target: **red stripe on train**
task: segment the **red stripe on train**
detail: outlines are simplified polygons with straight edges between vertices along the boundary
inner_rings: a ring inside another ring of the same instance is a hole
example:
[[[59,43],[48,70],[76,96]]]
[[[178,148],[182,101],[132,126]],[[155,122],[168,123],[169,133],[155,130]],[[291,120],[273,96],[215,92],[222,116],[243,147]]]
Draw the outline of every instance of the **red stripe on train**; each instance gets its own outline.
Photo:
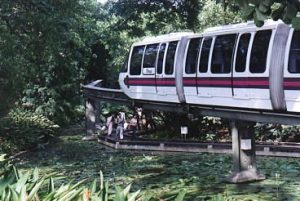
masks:
[[[269,86],[269,81],[265,81],[261,80],[263,81],[258,80],[250,81],[247,80],[243,81],[235,81],[234,79],[233,84],[235,86],[245,86],[243,85],[254,86],[258,85],[261,86]]]

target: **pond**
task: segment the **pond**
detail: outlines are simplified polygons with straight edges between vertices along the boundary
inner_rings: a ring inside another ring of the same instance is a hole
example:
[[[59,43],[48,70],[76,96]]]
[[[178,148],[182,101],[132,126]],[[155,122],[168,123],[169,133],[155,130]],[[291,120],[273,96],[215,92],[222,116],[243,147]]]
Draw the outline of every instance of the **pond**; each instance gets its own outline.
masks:
[[[133,190],[141,189],[143,194],[152,194],[156,199],[168,197],[177,194],[183,187],[187,192],[185,200],[267,200],[296,200],[300,199],[300,159],[288,158],[262,157],[257,157],[257,166],[260,171],[266,175],[267,179],[260,182],[241,184],[231,184],[224,182],[224,178],[231,173],[232,164],[232,160],[230,155],[200,153],[170,153],[114,150],[96,142],[81,141],[81,133],[73,133],[73,135],[62,136],[60,142],[37,152],[28,153],[19,157],[16,162],[18,167],[22,170],[26,170],[33,167],[37,167],[44,173],[56,171],[62,175],[67,176],[69,181],[70,179],[79,180],[86,178],[91,181],[99,177],[99,170],[103,171],[105,179],[110,181],[111,184],[117,184],[124,187],[131,182]]]

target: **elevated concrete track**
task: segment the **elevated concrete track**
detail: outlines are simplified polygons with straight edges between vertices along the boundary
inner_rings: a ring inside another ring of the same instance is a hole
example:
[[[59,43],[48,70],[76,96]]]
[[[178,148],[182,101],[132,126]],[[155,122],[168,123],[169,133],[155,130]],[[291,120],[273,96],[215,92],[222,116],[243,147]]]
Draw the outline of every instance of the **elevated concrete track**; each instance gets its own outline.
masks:
[[[237,108],[233,108],[219,107],[196,105],[178,104],[161,102],[157,102],[141,100],[135,100],[131,99],[118,89],[109,89],[101,86],[102,81],[96,81],[83,87],[83,92],[86,99],[86,120],[87,134],[96,134],[96,125],[98,124],[101,111],[101,102],[113,102],[124,105],[141,107],[147,110],[157,110],[184,113],[190,113],[205,116],[211,116],[225,118],[230,120],[230,129],[232,137],[233,172],[228,178],[228,181],[235,183],[263,180],[265,176],[259,173],[256,167],[256,155],[254,133],[254,127],[255,122],[267,123],[296,124],[300,124],[300,120],[299,115],[283,112],[274,112],[266,111],[248,110]],[[124,144],[124,142],[116,142],[115,145],[130,149],[138,146],[130,143]],[[160,148],[165,147],[164,143],[159,143]],[[102,141],[108,145],[109,142]],[[263,151],[268,151],[267,148]]]
[[[114,102],[120,104],[132,106],[137,106],[149,110],[157,110],[173,112],[197,114],[197,115],[219,117],[228,119],[232,120],[245,121],[257,122],[264,123],[275,123],[293,125],[300,125],[300,115],[291,113],[281,112],[264,111],[250,110],[239,108],[215,107],[212,106],[196,105],[178,104],[174,103],[158,102],[142,100],[137,100],[131,99],[119,89],[115,89],[105,88],[101,86],[102,82],[99,80],[87,85],[83,86],[83,92],[85,97],[96,100],[101,101],[105,101]]]

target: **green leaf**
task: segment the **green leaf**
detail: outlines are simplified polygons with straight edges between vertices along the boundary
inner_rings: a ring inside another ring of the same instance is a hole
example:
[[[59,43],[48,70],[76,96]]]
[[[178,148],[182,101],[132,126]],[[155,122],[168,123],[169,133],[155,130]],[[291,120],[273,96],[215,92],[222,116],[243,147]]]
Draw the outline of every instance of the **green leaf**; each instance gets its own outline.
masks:
[[[272,6],[274,4],[274,0],[264,0],[260,3],[263,4],[268,7]]]
[[[104,180],[102,171],[100,169],[100,190],[102,190],[104,186],[103,187]]]
[[[240,7],[244,8],[244,7],[248,6],[248,2],[244,0],[236,0],[236,1],[240,6]]]
[[[81,188],[77,190],[72,190],[67,192],[64,196],[57,200],[60,201],[69,201],[73,199],[81,193],[82,193],[83,189],[84,188]]]
[[[135,201],[140,192],[140,190],[137,191],[132,194],[131,195],[128,199],[128,201]]]
[[[125,201],[125,197],[122,190],[119,186],[116,185],[115,188],[115,196],[113,200],[116,201]]]
[[[241,13],[243,17],[243,18],[247,19],[251,19],[253,16],[254,11],[255,13],[255,7],[253,6],[249,6],[249,5],[245,7],[241,10]]]
[[[283,13],[284,9],[284,7],[282,6],[278,8],[279,9],[274,10],[271,16],[273,19],[274,20],[276,21],[283,18],[284,11]]]
[[[21,191],[19,195],[19,197],[18,201],[27,201],[27,197],[26,186],[25,184],[23,187],[22,185]]]
[[[98,180],[94,179],[91,185],[91,189],[90,187],[91,191],[91,195],[92,194],[96,193],[97,187],[97,181]],[[102,190],[102,189],[101,188],[101,190]]]
[[[300,30],[300,17],[296,17],[292,19],[292,25],[294,29],[299,30]]]
[[[258,5],[259,5],[261,1],[259,0],[248,0],[249,3],[257,6]]]
[[[25,185],[28,180],[29,176],[29,175],[28,171],[26,174],[22,175],[18,181],[15,185],[16,190],[19,194],[20,193],[22,189]]]
[[[49,180],[48,189],[48,193],[55,192],[55,189],[53,177],[50,177]]]
[[[270,8],[267,6],[266,6],[262,3],[260,3],[258,9],[263,13],[267,13]]]
[[[260,11],[258,8],[255,8],[255,11],[256,17],[258,21],[262,21],[262,22],[268,18],[268,16]]]
[[[129,193],[131,188],[131,184],[130,184],[123,190],[122,194],[123,192],[124,197],[127,197]]]
[[[39,178],[39,171],[37,167],[36,166],[33,172],[32,181],[33,182],[37,182]]]
[[[12,200],[18,200],[19,199],[16,191],[10,186],[9,189],[11,192],[12,196]]]
[[[185,189],[182,189],[179,193],[175,199],[175,201],[183,201],[184,197],[185,197],[186,191]]]
[[[298,11],[297,7],[293,4],[288,2],[286,8],[286,12],[284,17],[290,19],[288,20],[292,20],[297,15]]]
[[[4,191],[2,196],[3,198],[1,199],[6,201],[7,199],[9,201],[11,196],[11,191],[10,193],[9,188],[6,194],[6,190]]]
[[[108,201],[108,197],[109,183],[107,180],[104,185],[103,194],[103,201]]]
[[[14,183],[16,178],[15,179],[15,174],[12,170],[11,172],[7,172],[1,180],[0,178],[0,196],[10,184]]]
[[[72,186],[71,186],[70,190],[72,190],[78,187],[86,181],[88,179],[84,179],[78,182]]]
[[[29,194],[28,199],[29,200],[31,200],[35,195],[37,193],[41,186],[44,182],[44,180],[41,181],[37,183],[36,184],[33,188]]]
[[[20,174],[18,170],[14,165],[13,167],[13,171],[14,169],[15,176],[17,179],[17,181],[20,177]]]
[[[6,160],[6,158],[5,160],[6,154],[1,154],[0,157],[0,162],[2,162]]]

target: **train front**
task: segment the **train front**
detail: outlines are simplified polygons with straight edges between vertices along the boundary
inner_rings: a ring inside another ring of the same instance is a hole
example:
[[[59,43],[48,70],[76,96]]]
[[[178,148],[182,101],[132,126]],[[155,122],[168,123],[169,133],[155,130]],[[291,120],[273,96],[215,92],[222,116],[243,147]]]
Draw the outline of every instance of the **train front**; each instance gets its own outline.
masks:
[[[125,60],[121,70],[120,69],[119,78],[119,84],[121,89],[125,94],[131,98],[132,98],[129,90],[129,85],[128,81],[129,81],[128,71],[128,67],[129,55],[131,54],[128,54]]]

